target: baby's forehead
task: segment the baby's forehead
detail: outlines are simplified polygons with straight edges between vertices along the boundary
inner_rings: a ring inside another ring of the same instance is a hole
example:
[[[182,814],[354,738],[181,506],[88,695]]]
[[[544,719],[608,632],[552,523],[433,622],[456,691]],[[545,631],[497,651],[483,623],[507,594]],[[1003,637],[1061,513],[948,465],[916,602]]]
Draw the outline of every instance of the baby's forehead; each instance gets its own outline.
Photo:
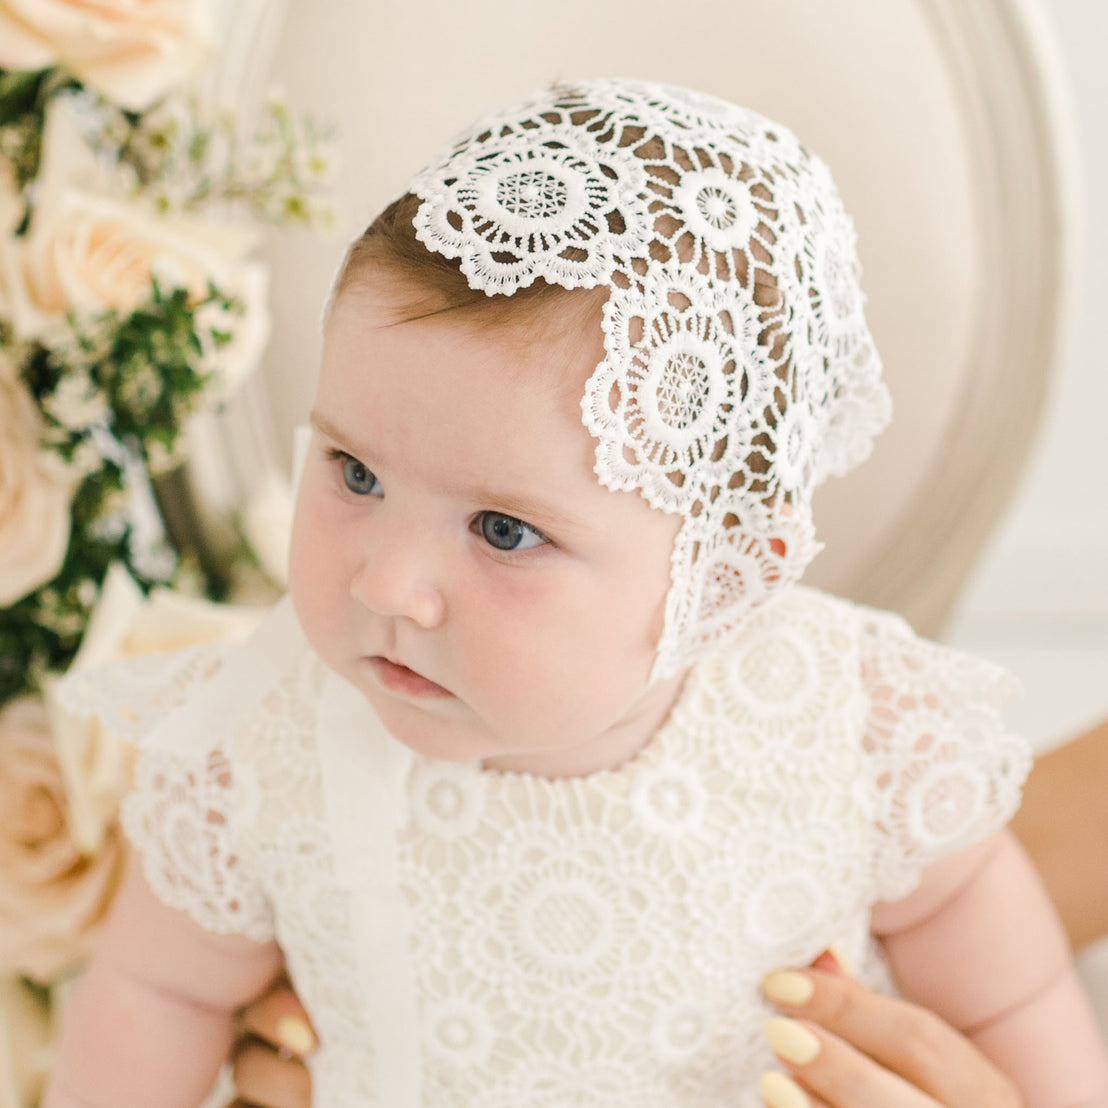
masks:
[[[328,311],[328,319],[341,299],[353,312],[370,311],[388,326],[448,328],[470,345],[485,345],[500,352],[516,350],[519,359],[506,358],[505,370],[510,373],[516,365],[520,374],[529,374],[546,387],[568,387],[579,401],[587,378],[605,356],[602,320],[609,289],[603,287],[569,290],[543,282],[510,296],[481,294],[477,297],[454,297],[435,284],[385,262],[364,264],[337,288]]]

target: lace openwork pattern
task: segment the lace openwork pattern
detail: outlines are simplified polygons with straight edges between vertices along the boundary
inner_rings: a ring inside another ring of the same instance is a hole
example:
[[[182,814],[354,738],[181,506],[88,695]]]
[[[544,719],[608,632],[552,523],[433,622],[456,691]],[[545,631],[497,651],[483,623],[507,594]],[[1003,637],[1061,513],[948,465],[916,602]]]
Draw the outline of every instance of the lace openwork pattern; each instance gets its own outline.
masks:
[[[589,380],[582,402],[583,421],[596,440],[596,473],[606,487],[639,491],[653,507],[685,516],[672,565],[672,583],[654,676],[677,672],[732,631],[771,592],[797,580],[816,551],[810,493],[827,475],[843,473],[864,459],[889,413],[889,401],[864,315],[854,232],[825,165],[802,148],[790,131],[747,110],[689,90],[629,81],[592,81],[554,88],[479,121],[414,180],[409,188],[422,200],[415,219],[416,236],[431,250],[457,261],[472,287],[507,296],[539,279],[569,288],[608,286],[603,318],[606,357]]]
[[[666,725],[627,765],[583,778],[552,780],[412,757],[395,826],[383,833],[368,811],[352,813],[366,880],[342,878],[338,821],[326,805],[320,765],[324,740],[352,754],[366,735],[360,724],[338,737],[322,733],[325,670],[309,651],[272,680],[247,720],[228,734],[205,735],[197,753],[148,751],[127,824],[158,893],[208,927],[263,936],[273,926],[325,1045],[312,1062],[317,1102],[330,1108],[409,1107],[384,1081],[374,1033],[410,1008],[420,1091],[411,1108],[578,1104],[760,1108],[757,1077],[772,1061],[764,1044],[758,982],[771,968],[806,962],[833,941],[868,981],[888,982],[867,931],[873,902],[905,895],[927,865],[999,827],[1013,810],[1028,762],[1026,748],[1006,732],[996,710],[1006,682],[994,668],[916,638],[900,620],[797,588],[778,595],[754,614],[736,639],[695,666]],[[358,918],[404,945],[410,969],[388,991],[370,988],[358,968],[366,942]],[[406,912],[375,920],[386,871]],[[143,714],[139,689],[117,685]],[[189,662],[202,695],[206,668]]]
[[[862,672],[870,696],[865,742],[874,776],[876,826],[881,830],[881,848],[875,861],[881,899],[895,900],[909,892],[921,867],[945,854],[980,839],[999,822],[1006,823],[1018,808],[1021,787],[1032,765],[1028,744],[1003,727],[999,714],[1000,705],[1019,688],[1005,671],[982,660],[913,637],[899,617],[876,612],[865,615]]]

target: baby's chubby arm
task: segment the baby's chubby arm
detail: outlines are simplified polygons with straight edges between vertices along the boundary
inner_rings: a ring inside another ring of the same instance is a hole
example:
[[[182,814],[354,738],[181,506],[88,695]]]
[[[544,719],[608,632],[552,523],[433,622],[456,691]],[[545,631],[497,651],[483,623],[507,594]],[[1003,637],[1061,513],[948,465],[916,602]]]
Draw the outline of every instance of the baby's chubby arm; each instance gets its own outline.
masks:
[[[929,1008],[965,1032],[1020,1088],[1028,1108],[1069,1108],[1108,1104],[1108,1059],[1087,999],[1075,974],[1065,934],[1035,870],[1012,835],[1004,831],[928,869],[920,886],[903,901],[879,905],[873,910],[872,929],[882,939],[900,989],[907,998]]]
[[[41,1108],[195,1108],[207,1094],[232,1042],[232,1013],[268,985],[280,971],[281,955],[275,943],[258,943],[237,935],[218,935],[207,932],[184,913],[163,904],[151,890],[134,858],[95,952],[82,979],[62,1031],[58,1055]]]

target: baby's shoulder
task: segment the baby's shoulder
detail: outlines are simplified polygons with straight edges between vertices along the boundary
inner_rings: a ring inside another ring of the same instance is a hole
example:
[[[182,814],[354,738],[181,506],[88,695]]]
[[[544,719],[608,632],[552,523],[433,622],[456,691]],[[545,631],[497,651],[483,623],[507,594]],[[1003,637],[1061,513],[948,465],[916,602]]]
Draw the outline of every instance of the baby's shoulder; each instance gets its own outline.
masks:
[[[829,635],[841,651],[855,654],[862,685],[871,690],[876,686],[892,684],[910,688],[921,694],[928,689],[950,701],[985,701],[995,707],[1019,692],[1019,684],[1008,672],[991,661],[919,635],[904,617],[893,611],[874,608],[805,586],[794,586],[766,607],[762,629],[788,627],[818,635]]]

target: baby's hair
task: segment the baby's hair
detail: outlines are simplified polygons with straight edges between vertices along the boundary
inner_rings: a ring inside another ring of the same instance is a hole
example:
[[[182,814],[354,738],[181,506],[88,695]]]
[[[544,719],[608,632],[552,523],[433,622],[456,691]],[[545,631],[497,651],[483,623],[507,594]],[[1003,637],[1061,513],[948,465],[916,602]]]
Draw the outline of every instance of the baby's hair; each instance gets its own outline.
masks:
[[[601,310],[608,289],[567,289],[540,278],[510,295],[492,295],[471,287],[461,269],[461,261],[430,250],[415,235],[414,220],[421,200],[408,192],[385,208],[348,250],[331,293],[331,302],[375,269],[383,269],[396,278],[404,300],[404,315],[408,320],[451,311],[480,315],[482,323],[519,326],[525,330],[547,326],[555,317],[566,329],[595,327],[599,333]]]

